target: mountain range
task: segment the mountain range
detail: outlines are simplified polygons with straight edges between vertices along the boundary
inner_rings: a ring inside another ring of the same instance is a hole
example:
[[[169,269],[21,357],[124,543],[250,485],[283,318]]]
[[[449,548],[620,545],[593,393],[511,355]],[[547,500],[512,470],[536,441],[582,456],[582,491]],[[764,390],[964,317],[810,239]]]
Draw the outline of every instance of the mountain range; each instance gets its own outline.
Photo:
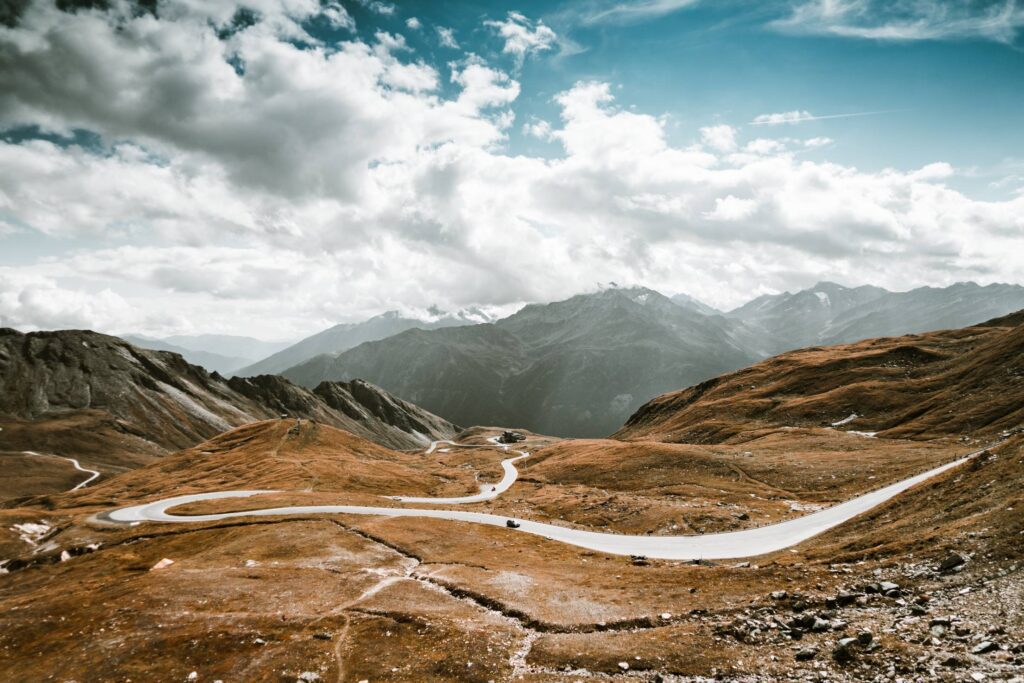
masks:
[[[720,316],[706,316],[678,305],[655,291],[641,288],[613,288],[555,303],[529,305],[513,315],[494,323],[436,330],[411,330],[383,340],[367,343],[334,356],[318,356],[282,373],[303,386],[314,386],[321,381],[366,377],[393,392],[461,424],[506,424],[550,434],[606,435],[647,399],[670,388],[688,385],[757,360],[737,337],[738,324]]]
[[[598,436],[610,433],[647,400],[677,386],[688,386],[786,350],[970,325],[1024,308],[1024,286],[960,283],[941,289],[925,287],[906,292],[891,292],[873,285],[851,288],[823,281],[803,291],[763,296],[723,314],[683,294],[671,299],[646,288],[611,288],[549,304],[531,304],[510,317],[486,324],[444,329],[413,329],[345,349],[314,356],[279,372],[300,385],[312,388],[322,381],[362,377],[459,424],[506,424],[561,436]]]
[[[137,466],[141,460],[183,448],[239,425],[283,415],[305,418],[339,428],[388,447],[400,449],[419,448],[433,440],[450,438],[459,428],[364,381],[323,382],[311,389],[296,386],[278,375],[228,379],[187,362],[180,354],[138,348],[119,338],[86,331],[33,332],[28,334],[0,327],[0,425],[3,450],[74,454],[111,471]]]
[[[906,292],[893,292],[874,286],[847,287],[831,282],[821,282],[811,288],[792,293],[762,296],[724,315],[743,322],[764,342],[765,356],[807,346],[847,343],[874,337],[892,336],[967,326],[1010,313],[1024,307],[1024,287],[1005,284],[992,284],[984,287],[972,282],[962,282],[943,288],[922,287]]]
[[[424,320],[407,317],[396,311],[390,311],[361,322],[339,324],[311,336],[280,350],[257,362],[244,367],[236,366],[238,376],[248,376],[267,374],[276,374],[320,354],[337,354],[366,342],[380,340],[411,329],[433,329],[474,324],[491,317],[476,308],[453,314],[444,315],[434,320]]]

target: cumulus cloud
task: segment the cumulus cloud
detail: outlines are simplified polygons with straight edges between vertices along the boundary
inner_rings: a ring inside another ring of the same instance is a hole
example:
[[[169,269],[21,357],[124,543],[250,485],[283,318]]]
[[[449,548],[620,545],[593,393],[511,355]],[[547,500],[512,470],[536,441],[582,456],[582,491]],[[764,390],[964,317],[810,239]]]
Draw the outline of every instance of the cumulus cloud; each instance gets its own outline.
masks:
[[[522,64],[526,57],[544,51],[552,49],[557,42],[557,35],[553,30],[540,21],[534,23],[526,16],[518,12],[510,11],[504,21],[490,20],[483,23],[494,29],[500,37],[504,39],[503,52],[514,56],[518,64]]]
[[[331,2],[323,6],[322,11],[323,15],[333,27],[353,30],[356,28],[355,21],[344,7],[339,2]]]
[[[419,30],[422,28],[422,24],[420,20],[416,17],[409,17],[405,23],[407,27],[411,30]]]
[[[17,29],[0,36],[0,123],[8,127],[33,124],[52,130],[90,129],[113,139],[131,138],[160,156],[185,156],[192,165],[216,163],[230,176],[231,182],[288,197],[331,195],[353,197],[364,191],[362,170],[369,164],[390,161],[420,146],[455,141],[493,142],[504,135],[498,127],[474,114],[466,121],[461,109],[418,94],[437,90],[440,79],[437,70],[421,62],[404,61],[405,44],[401,37],[379,32],[371,43],[355,40],[334,47],[316,46],[306,50],[291,41],[295,23],[283,28],[260,22],[221,41],[208,19],[164,21],[145,15],[136,17],[87,13],[67,14],[41,4],[29,9]],[[244,64],[244,72],[237,72],[230,60]]]
[[[726,152],[736,149],[736,131],[732,126],[726,125],[717,125],[715,126],[704,127],[700,129],[701,139],[704,144],[717,151]]]
[[[524,124],[522,129],[524,134],[542,140],[550,140],[552,135],[552,129],[551,124],[547,121],[538,119]]]
[[[133,306],[129,301],[108,289],[90,292],[62,287],[53,279],[15,272],[0,268],[0,326],[30,330],[41,329],[93,328],[114,329],[133,315]]]
[[[953,187],[956,169],[940,162],[913,169],[870,172],[832,162],[807,160],[806,150],[828,142],[762,136],[747,140],[737,128],[719,123],[699,130],[702,146],[676,145],[665,118],[619,105],[608,82],[582,81],[554,96],[557,118],[514,122],[521,86],[513,76],[475,56],[442,67],[425,63],[400,37],[384,33],[325,46],[296,32],[322,10],[319,2],[264,3],[259,22],[217,35],[238,8],[227,3],[189,4],[169,2],[159,18],[93,11],[68,14],[33,4],[15,28],[0,29],[0,126],[33,125],[59,132],[81,127],[101,135],[97,147],[34,140],[0,143],[0,233],[42,233],[76,246],[60,256],[0,268],[0,314],[6,324],[167,333],[202,330],[291,337],[393,308],[513,307],[521,302],[559,299],[609,280],[695,294],[726,308],[768,289],[794,288],[814,276],[899,288],[967,279],[1020,281],[1024,276],[1024,194],[1005,201],[975,200]],[[509,153],[506,143],[513,126],[552,143],[550,157]]]
[[[356,0],[362,5],[371,11],[378,14],[388,16],[393,15],[396,10],[396,6],[390,2],[384,2],[380,0]]]
[[[452,49],[459,49],[460,45],[455,38],[454,31],[452,28],[438,26],[436,29],[440,44],[444,47]]]
[[[809,0],[794,5],[790,15],[769,24],[779,30],[798,33],[831,35],[852,38],[895,41],[980,39],[1012,44],[1024,25],[1024,8],[1015,0],[1007,0],[992,2],[931,2],[920,0]]]

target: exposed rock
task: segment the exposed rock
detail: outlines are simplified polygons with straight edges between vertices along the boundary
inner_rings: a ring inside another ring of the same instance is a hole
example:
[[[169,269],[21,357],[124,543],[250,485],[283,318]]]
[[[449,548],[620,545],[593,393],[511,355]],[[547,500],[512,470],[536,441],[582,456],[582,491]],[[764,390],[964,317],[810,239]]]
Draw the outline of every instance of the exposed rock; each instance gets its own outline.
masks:
[[[423,447],[432,439],[451,439],[459,428],[362,380],[325,383],[312,390],[295,385],[283,378],[269,375],[227,380],[187,361],[177,353],[138,348],[119,338],[83,330],[23,333],[0,327],[0,354],[5,360],[0,366],[0,414],[32,421],[46,421],[56,415],[87,417],[113,434],[133,436],[132,449],[145,445],[154,454],[186,448],[236,426],[259,420],[278,418],[281,414],[313,420],[341,428],[385,446],[400,449]],[[108,436],[112,447],[122,447],[123,437]],[[37,448],[31,441],[21,444],[22,449]],[[80,426],[73,434],[81,439]]]
[[[852,659],[854,655],[854,647],[859,643],[857,638],[848,637],[839,640],[833,650],[832,657],[838,662],[846,662]]]
[[[941,572],[950,572],[965,564],[967,560],[964,556],[956,552],[952,552],[942,560],[936,569]]]
[[[971,649],[971,654],[978,655],[989,653],[999,648],[998,646],[994,641],[984,640]]]
[[[810,629],[815,632],[824,632],[832,629],[832,624],[829,620],[823,619],[819,617],[815,617],[811,626]]]
[[[806,647],[798,650],[795,654],[795,659],[798,661],[806,661],[814,659],[818,653],[818,649],[815,647]]]

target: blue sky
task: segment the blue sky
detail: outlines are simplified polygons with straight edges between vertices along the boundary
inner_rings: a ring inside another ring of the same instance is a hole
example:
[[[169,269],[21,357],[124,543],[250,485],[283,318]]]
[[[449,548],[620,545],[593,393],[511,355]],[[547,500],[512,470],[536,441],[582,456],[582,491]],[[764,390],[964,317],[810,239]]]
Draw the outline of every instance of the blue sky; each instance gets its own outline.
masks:
[[[0,320],[21,327],[82,326],[157,334],[204,331],[293,336],[391,308],[415,311],[478,305],[505,312],[526,301],[559,299],[609,280],[685,292],[727,309],[759,294],[803,287],[821,279],[902,289],[964,280],[1021,282],[1024,187],[1024,8],[1011,1],[845,0],[590,0],[582,2],[388,2],[368,0],[254,0],[244,5],[253,21],[232,22],[243,6],[231,0],[162,0],[154,17],[118,0],[106,8],[65,12],[38,0],[0,30]]]
[[[461,48],[510,65],[515,59],[502,53],[483,23],[516,11],[545,22],[559,33],[561,44],[524,64],[519,76],[524,90],[516,106],[519,117],[557,118],[553,96],[583,79],[614,82],[620,104],[672,116],[671,139],[680,144],[696,139],[698,129],[713,120],[740,126],[767,112],[805,110],[820,115],[884,112],[873,115],[802,123],[800,132],[837,138],[828,158],[867,169],[920,166],[939,159],[986,176],[997,175],[1024,150],[1024,41],[1018,38],[1005,42],[973,35],[954,35],[941,39],[862,39],[794,32],[772,24],[791,15],[794,2],[696,2],[671,11],[635,15],[615,14],[588,24],[586,14],[630,3],[530,2],[404,2],[396,14],[381,16],[353,2],[360,32],[368,37],[381,28],[404,33],[416,52],[439,64],[453,57],[452,50],[439,46],[432,31],[408,31],[403,22],[413,15],[427,26],[453,27]],[[509,150],[531,154],[558,154],[557,150],[513,130]],[[962,179],[962,183],[984,191],[988,183]]]

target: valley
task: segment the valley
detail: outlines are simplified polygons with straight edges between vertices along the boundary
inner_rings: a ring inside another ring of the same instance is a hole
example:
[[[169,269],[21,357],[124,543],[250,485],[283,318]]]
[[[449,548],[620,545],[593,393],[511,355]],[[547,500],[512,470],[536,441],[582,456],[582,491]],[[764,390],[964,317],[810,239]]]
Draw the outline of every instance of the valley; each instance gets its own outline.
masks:
[[[522,440],[501,444],[502,427],[455,428],[412,449],[396,450],[310,417],[270,418],[244,424],[129,471],[72,490],[85,476],[68,466],[63,491],[20,497],[0,507],[1,677],[117,678],[222,680],[455,681],[699,680],[716,675],[731,680],[887,680],[891,677],[955,681],[967,673],[1008,681],[1022,662],[1016,634],[1024,627],[1020,500],[1024,439],[1015,416],[1024,395],[1016,374],[1019,315],[978,326],[922,335],[908,356],[906,337],[785,354],[710,383],[660,397],[641,409],[610,439],[564,439],[520,429]],[[757,390],[763,385],[785,401],[766,411]],[[941,400],[960,417],[932,420]],[[886,392],[860,390],[885,381]]]

